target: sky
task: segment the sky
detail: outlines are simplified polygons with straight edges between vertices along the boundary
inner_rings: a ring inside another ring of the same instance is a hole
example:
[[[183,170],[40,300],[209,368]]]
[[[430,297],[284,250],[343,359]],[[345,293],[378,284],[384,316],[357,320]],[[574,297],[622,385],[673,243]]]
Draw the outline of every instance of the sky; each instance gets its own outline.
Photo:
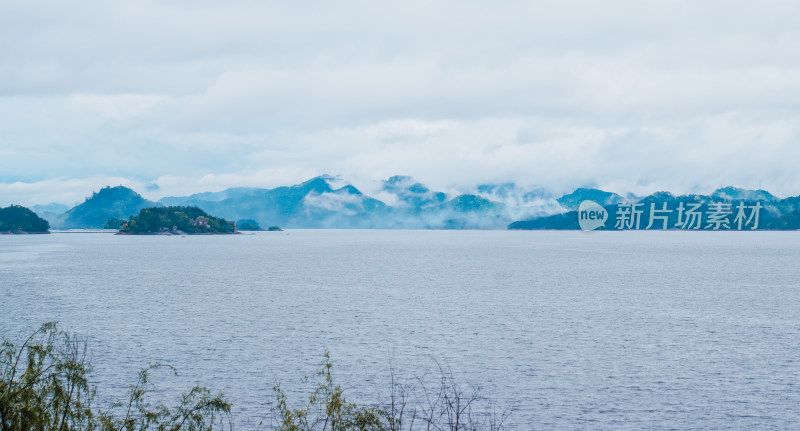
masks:
[[[104,185],[127,185],[151,199],[240,186],[269,187],[294,184],[321,174],[334,175],[367,191],[393,174],[409,175],[435,189],[454,190],[511,180],[524,187],[542,187],[559,194],[585,185],[639,195],[661,190],[708,193],[723,185],[766,189],[782,197],[800,195],[800,2],[794,1],[488,1],[208,1],[46,1],[0,2],[0,204],[74,204]]]

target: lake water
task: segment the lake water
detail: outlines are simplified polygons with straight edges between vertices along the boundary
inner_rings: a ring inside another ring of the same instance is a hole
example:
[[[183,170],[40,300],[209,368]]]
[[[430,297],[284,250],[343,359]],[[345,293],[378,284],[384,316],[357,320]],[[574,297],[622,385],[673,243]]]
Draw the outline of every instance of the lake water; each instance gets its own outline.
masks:
[[[514,400],[518,405],[508,425],[514,429],[800,429],[800,232],[584,232],[307,230],[232,236],[165,237],[59,233],[39,236],[0,236],[0,332],[18,339],[45,321],[58,320],[64,329],[88,336],[100,398],[123,392],[148,362],[167,362],[178,368],[180,376],[161,385],[167,389],[187,389],[197,383],[222,391],[234,404],[234,421],[239,429],[251,429],[267,415],[273,387],[279,381],[295,401],[308,386],[299,382],[304,375],[313,376],[326,348],[330,350],[339,380],[356,401],[385,393],[391,368],[407,380],[436,369],[436,361],[451,369],[459,383],[481,385],[481,392],[502,406]]]

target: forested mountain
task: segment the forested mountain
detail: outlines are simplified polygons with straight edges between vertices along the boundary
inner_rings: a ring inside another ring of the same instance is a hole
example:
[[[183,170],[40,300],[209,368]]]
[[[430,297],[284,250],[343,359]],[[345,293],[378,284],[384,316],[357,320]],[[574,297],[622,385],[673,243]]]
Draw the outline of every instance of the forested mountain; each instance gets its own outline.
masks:
[[[58,218],[58,223],[53,223],[55,228],[64,229],[102,228],[109,219],[116,218],[126,219],[133,215],[138,214],[141,209],[157,205],[156,203],[148,201],[131,189],[121,186],[105,187],[94,193],[82,203],[72,208]]]
[[[40,217],[31,210],[25,207],[17,205],[12,205],[5,208],[0,208],[0,233],[47,233],[50,227],[48,222]]]

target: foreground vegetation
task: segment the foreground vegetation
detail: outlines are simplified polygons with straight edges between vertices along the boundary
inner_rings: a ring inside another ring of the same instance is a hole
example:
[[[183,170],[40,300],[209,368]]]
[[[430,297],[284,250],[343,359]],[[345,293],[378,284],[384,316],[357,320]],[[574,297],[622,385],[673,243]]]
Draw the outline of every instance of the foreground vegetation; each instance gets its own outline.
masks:
[[[139,372],[137,382],[131,386],[126,400],[110,407],[126,412],[118,417],[109,411],[95,410],[93,404],[96,390],[89,385],[88,377],[92,368],[87,359],[87,347],[85,341],[57,329],[56,323],[45,323],[19,346],[6,338],[0,347],[0,431],[50,430],[57,431],[82,430],[118,431],[155,430],[205,430],[230,428],[230,404],[220,395],[212,396],[208,389],[198,386],[181,395],[176,406],[151,405],[146,396],[155,389],[151,383],[151,373],[155,368],[170,367],[157,364]]]
[[[25,207],[17,205],[12,205],[5,208],[0,208],[0,233],[47,233],[50,227],[49,222],[43,219],[31,210]]]
[[[87,346],[85,341],[58,329],[56,323],[46,323],[19,345],[6,338],[0,347],[0,431],[40,430],[45,431],[138,431],[153,430],[162,431],[232,429],[231,404],[220,394],[213,395],[208,388],[197,386],[181,395],[174,406],[150,403],[148,395],[155,390],[152,372],[157,369],[175,370],[167,365],[155,364],[139,372],[137,379],[123,399],[111,406],[110,410],[97,410],[93,405],[96,390],[88,384],[91,366],[87,360]],[[267,430],[294,431],[361,431],[444,430],[455,431],[502,430],[512,406],[497,413],[475,388],[465,390],[455,382],[451,373],[439,367],[440,375],[434,386],[427,386],[424,379],[418,378],[415,384],[405,384],[392,377],[388,399],[369,405],[359,405],[346,399],[343,390],[335,381],[330,355],[326,352],[318,374],[319,383],[300,408],[294,408],[279,385],[274,387],[276,401],[265,417],[270,418],[260,425]]]

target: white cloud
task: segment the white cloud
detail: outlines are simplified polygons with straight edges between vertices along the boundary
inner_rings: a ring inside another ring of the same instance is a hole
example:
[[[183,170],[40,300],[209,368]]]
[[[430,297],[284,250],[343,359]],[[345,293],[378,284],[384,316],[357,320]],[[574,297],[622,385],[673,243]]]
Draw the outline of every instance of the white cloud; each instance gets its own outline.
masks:
[[[310,193],[303,198],[303,203],[307,211],[310,209],[318,209],[335,212],[339,214],[350,215],[358,214],[357,209],[362,209],[363,205],[362,196],[338,193]]]
[[[800,171],[796,170],[800,90],[799,3],[790,1],[560,2],[407,2],[400,4],[365,2],[136,2],[123,5],[97,1],[57,2],[5,2],[0,9],[0,200],[22,199],[10,184],[43,185],[35,203],[72,199],[55,191],[48,196],[45,185],[96,188],[94,179],[106,178],[160,186],[155,195],[180,194],[238,186],[271,186],[298,182],[323,173],[338,174],[362,188],[395,174],[411,175],[437,189],[454,190],[460,185],[512,181],[564,191],[583,185],[605,186],[619,192],[708,191],[722,185],[766,188],[783,195],[800,194]]]
[[[27,183],[23,182],[5,183],[0,183],[0,207],[14,204],[30,206],[55,202],[71,206],[82,203],[85,199],[91,196],[92,192],[109,185],[114,186],[121,185],[138,190],[146,190],[146,184],[129,180],[121,177],[95,176],[86,178],[57,178]]]

